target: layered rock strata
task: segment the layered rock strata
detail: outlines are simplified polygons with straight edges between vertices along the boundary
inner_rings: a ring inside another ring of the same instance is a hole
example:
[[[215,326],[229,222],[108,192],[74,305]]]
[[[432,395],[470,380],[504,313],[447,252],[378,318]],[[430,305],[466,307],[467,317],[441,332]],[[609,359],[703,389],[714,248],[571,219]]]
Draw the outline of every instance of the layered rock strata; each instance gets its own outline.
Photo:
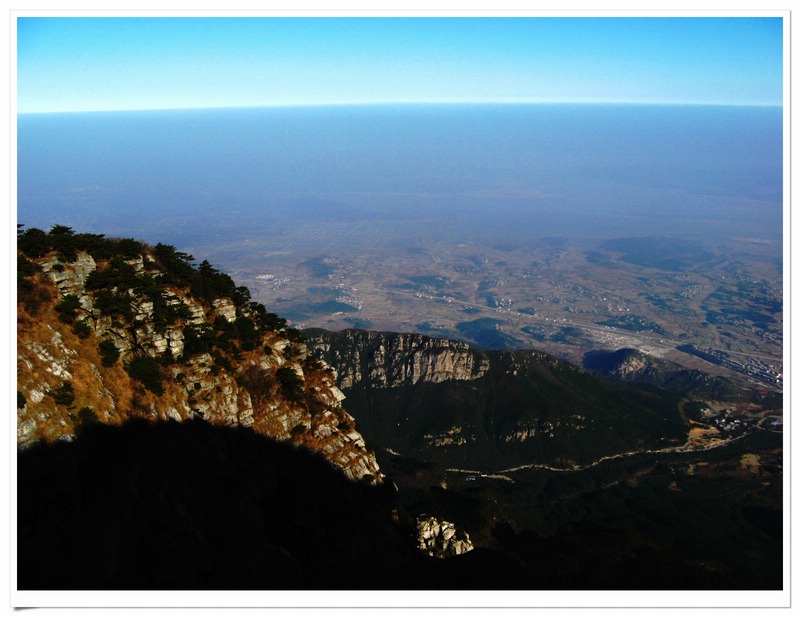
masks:
[[[418,539],[418,548],[428,555],[439,558],[453,557],[471,551],[474,547],[467,533],[457,529],[453,523],[446,521],[441,521],[432,516],[421,515],[416,521],[416,527]]]
[[[247,305],[237,306],[231,298],[223,297],[208,301],[194,296],[184,287],[162,284],[156,258],[145,250],[143,254],[125,261],[142,280],[159,288],[145,296],[123,286],[113,288],[115,298],[124,300],[112,311],[103,303],[102,290],[86,288],[91,273],[107,264],[82,250],[71,262],[54,253],[32,260],[40,270],[28,280],[38,301],[34,308],[23,302],[18,303],[17,440],[21,448],[38,440],[72,440],[87,421],[120,424],[131,417],[179,421],[199,417],[213,424],[249,426],[256,432],[321,452],[352,479],[381,482],[380,468],[351,417],[341,406],[344,396],[337,386],[334,370],[310,355],[298,333],[286,327],[258,328],[249,345],[238,347],[233,355],[209,345],[207,349],[185,353],[187,338],[202,336],[243,319],[253,322],[254,317]],[[136,359],[144,358],[157,383],[146,387],[141,376],[131,374],[130,365]],[[69,299],[74,309],[75,319],[59,319],[59,312]],[[164,307],[179,317],[163,322]]]
[[[323,334],[313,329],[306,331],[306,338],[320,357],[339,368],[339,384],[344,390],[367,380],[374,386],[387,388],[414,385],[420,383],[438,383],[451,380],[464,381],[478,379],[489,370],[489,361],[487,357],[462,342],[413,334],[402,335],[361,330],[346,330],[339,335],[346,338],[346,352],[331,345]]]

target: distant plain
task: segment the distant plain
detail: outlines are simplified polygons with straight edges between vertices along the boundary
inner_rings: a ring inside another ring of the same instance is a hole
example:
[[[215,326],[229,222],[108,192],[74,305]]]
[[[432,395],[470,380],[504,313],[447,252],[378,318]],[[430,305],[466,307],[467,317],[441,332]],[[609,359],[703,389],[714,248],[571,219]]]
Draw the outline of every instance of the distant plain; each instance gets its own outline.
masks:
[[[173,244],[200,260],[206,259],[250,288],[255,298],[299,327],[350,328],[424,332],[495,348],[538,348],[578,362],[591,350],[635,347],[679,363],[780,388],[782,345],[782,109],[766,107],[591,105],[407,105],[306,108],[20,115],[18,122],[18,223],[46,229],[58,222],[74,229]],[[687,346],[706,351],[686,354]]]

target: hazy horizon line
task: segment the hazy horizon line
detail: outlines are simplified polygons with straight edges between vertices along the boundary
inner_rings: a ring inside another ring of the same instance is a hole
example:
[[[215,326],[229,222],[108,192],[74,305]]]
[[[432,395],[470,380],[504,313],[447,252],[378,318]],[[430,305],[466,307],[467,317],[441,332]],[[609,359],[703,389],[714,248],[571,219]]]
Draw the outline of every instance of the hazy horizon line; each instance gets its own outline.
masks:
[[[76,114],[124,113],[147,112],[237,110],[284,109],[362,107],[401,107],[488,106],[536,106],[559,105],[592,106],[637,106],[660,107],[728,107],[783,108],[783,103],[696,102],[656,101],[607,101],[557,100],[553,101],[539,100],[509,101],[505,100],[483,101],[389,101],[355,102],[296,103],[274,104],[166,107],[158,107],[70,110],[26,111],[17,111],[16,116]]]

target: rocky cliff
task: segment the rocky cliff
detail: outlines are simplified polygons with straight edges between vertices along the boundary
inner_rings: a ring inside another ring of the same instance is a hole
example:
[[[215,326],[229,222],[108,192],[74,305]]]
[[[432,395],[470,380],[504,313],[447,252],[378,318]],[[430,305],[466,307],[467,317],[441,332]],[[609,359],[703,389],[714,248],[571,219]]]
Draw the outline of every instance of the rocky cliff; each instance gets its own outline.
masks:
[[[461,468],[467,465],[486,466],[494,469],[535,463],[567,467],[586,464],[601,457],[629,451],[683,444],[689,429],[679,414],[679,395],[670,392],[601,379],[572,364],[536,350],[504,351],[475,349],[464,343],[414,334],[346,330],[337,333],[312,328],[304,332],[312,352],[337,371],[340,386],[348,396],[348,406],[369,442],[402,454]]]
[[[414,385],[418,383],[438,383],[451,380],[462,381],[474,380],[484,375],[489,368],[489,361],[486,355],[475,350],[462,342],[413,334],[399,334],[357,330],[348,330],[341,332],[337,340],[338,344],[333,344],[324,331],[317,329],[308,329],[304,333],[309,343],[321,357],[327,357],[339,367],[338,382],[342,388],[348,388],[367,382],[376,387],[389,388]]]
[[[382,477],[373,453],[368,449],[351,416],[340,406],[344,396],[336,384],[334,370],[310,354],[301,334],[251,300],[248,292],[205,262],[195,267],[192,257],[163,244],[151,247],[133,240],[109,239],[99,235],[74,233],[70,228],[57,226],[47,233],[31,228],[18,237],[18,354],[17,383],[18,445],[22,447],[37,441],[72,440],[84,427],[95,422],[118,425],[133,417],[179,421],[197,417],[216,425],[251,427],[257,433],[321,452],[350,478],[379,484]]]
[[[446,521],[441,521],[432,516],[420,515],[416,521],[416,527],[418,539],[418,549],[433,557],[444,558],[463,554],[475,549],[467,533],[457,529],[453,523]]]

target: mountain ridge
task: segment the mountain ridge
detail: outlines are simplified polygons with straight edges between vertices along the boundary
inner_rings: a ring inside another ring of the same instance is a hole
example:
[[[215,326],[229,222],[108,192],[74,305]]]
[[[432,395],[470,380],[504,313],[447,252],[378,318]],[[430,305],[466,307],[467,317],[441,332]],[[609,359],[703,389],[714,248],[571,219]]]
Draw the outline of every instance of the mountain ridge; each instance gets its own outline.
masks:
[[[69,228],[57,225],[48,233],[33,228],[20,233],[18,257],[18,445],[23,446],[37,440],[73,439],[85,423],[100,422],[119,425],[131,417],[181,421],[198,417],[215,424],[247,426],[259,433],[321,452],[353,479],[381,482],[380,470],[349,414],[340,406],[344,396],[336,386],[332,370],[310,355],[299,332],[287,326],[285,321],[250,300],[249,293],[205,261],[195,268],[192,257],[163,244],[151,247],[131,239],[110,239],[94,234],[77,234]]]
[[[32,228],[18,233],[18,389],[17,393],[19,493],[18,560],[27,587],[234,588],[388,588],[465,589],[778,588],[781,580],[782,427],[778,400],[712,401],[715,385],[694,395],[661,387],[658,365],[630,350],[596,357],[598,372],[619,373],[616,380],[602,379],[581,367],[536,350],[494,351],[421,335],[359,331],[301,333],[257,303],[228,276],[171,246],[76,232],[59,225],[46,232]],[[654,383],[624,383],[644,377]]]
[[[680,412],[680,396],[667,390],[600,379],[573,364],[537,350],[478,350],[464,343],[420,335],[347,330],[338,332],[310,329],[304,331],[309,346],[318,357],[336,369],[339,387],[345,391],[350,409],[369,441],[410,455],[453,463],[511,465],[526,463],[548,463],[569,467],[636,448],[644,449],[683,444],[689,433],[689,424]]]

